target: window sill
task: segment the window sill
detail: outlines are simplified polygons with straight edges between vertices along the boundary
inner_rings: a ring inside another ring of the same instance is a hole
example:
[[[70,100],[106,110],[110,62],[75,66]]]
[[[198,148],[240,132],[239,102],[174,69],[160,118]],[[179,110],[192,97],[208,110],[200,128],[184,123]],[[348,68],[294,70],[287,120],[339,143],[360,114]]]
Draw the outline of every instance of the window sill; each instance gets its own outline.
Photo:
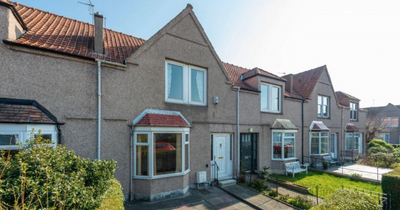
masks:
[[[278,159],[274,158],[271,159],[274,161],[286,161],[295,160],[298,158],[293,157],[295,158]]]
[[[189,106],[196,106],[207,107],[207,104],[193,103],[189,103],[181,102],[171,101],[165,100],[165,103],[170,104],[186,105]]]
[[[329,117],[321,117],[319,116],[316,118],[321,119],[332,119]]]
[[[189,173],[190,173],[190,169],[182,173],[178,173],[162,175],[155,176],[151,177],[147,176],[135,176],[131,179],[146,180],[151,180],[158,179],[169,178],[174,177],[183,176]]]
[[[261,113],[268,114],[281,115],[283,115],[283,112],[279,112],[265,111],[261,110]]]
[[[320,154],[310,154],[310,156],[325,156],[330,154],[328,153],[324,153]]]

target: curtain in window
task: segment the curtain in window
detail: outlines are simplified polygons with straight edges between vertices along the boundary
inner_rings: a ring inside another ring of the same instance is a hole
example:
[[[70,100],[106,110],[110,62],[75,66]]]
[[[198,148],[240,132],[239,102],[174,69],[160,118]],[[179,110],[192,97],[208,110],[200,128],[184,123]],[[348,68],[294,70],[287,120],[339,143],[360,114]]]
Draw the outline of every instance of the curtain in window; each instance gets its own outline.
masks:
[[[204,102],[204,72],[193,69],[191,71],[191,101],[202,102]]]

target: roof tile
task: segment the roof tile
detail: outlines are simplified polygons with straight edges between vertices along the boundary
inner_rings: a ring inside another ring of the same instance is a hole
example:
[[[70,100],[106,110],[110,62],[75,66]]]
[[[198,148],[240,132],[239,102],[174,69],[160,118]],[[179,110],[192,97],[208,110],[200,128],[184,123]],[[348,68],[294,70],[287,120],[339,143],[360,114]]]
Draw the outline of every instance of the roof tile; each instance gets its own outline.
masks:
[[[91,24],[57,15],[7,0],[0,0],[13,6],[19,14],[28,28],[27,32],[18,39],[13,41],[15,43],[59,52],[74,55],[91,58],[98,58],[98,55],[93,55],[94,49],[94,26]],[[102,56],[105,60],[113,62],[121,63],[142,45],[146,40],[121,33],[105,28],[104,29],[104,52],[107,56]]]

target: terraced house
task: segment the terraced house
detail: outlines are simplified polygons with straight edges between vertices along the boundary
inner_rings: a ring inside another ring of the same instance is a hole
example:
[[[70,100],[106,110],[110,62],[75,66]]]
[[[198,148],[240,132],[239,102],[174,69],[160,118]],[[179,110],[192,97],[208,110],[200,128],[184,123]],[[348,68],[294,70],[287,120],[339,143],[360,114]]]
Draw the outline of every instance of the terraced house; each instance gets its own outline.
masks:
[[[364,130],[365,112],[359,108],[359,100],[347,94],[335,93],[326,66],[293,75],[280,77],[259,68],[248,69],[221,62],[190,4],[186,8],[148,40],[142,39],[104,28],[102,15],[96,12],[93,25],[6,0],[0,0],[0,37],[3,41],[0,45],[0,143],[2,147],[15,149],[17,143],[22,143],[40,129],[45,137],[51,139],[57,144],[63,144],[81,156],[93,159],[113,159],[117,161],[116,177],[121,183],[127,197],[152,201],[184,194],[198,183],[209,183],[215,179],[233,182],[241,168],[248,171],[256,171],[265,166],[278,173],[284,171],[284,163],[298,159],[303,162],[326,155],[341,156],[343,151],[362,154],[365,147],[362,138]]]

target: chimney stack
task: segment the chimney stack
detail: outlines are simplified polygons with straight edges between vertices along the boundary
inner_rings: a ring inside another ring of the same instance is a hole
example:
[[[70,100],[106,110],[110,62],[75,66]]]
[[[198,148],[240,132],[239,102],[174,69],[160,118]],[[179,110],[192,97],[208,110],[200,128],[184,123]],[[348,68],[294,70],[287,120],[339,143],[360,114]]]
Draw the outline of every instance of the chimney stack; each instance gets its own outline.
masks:
[[[294,92],[293,91],[293,74],[288,74],[288,77],[286,78],[287,80],[286,87],[285,89],[290,93]]]
[[[95,53],[104,54],[103,39],[103,15],[98,12],[97,11],[94,15],[94,25],[95,29],[94,46],[94,51]]]

